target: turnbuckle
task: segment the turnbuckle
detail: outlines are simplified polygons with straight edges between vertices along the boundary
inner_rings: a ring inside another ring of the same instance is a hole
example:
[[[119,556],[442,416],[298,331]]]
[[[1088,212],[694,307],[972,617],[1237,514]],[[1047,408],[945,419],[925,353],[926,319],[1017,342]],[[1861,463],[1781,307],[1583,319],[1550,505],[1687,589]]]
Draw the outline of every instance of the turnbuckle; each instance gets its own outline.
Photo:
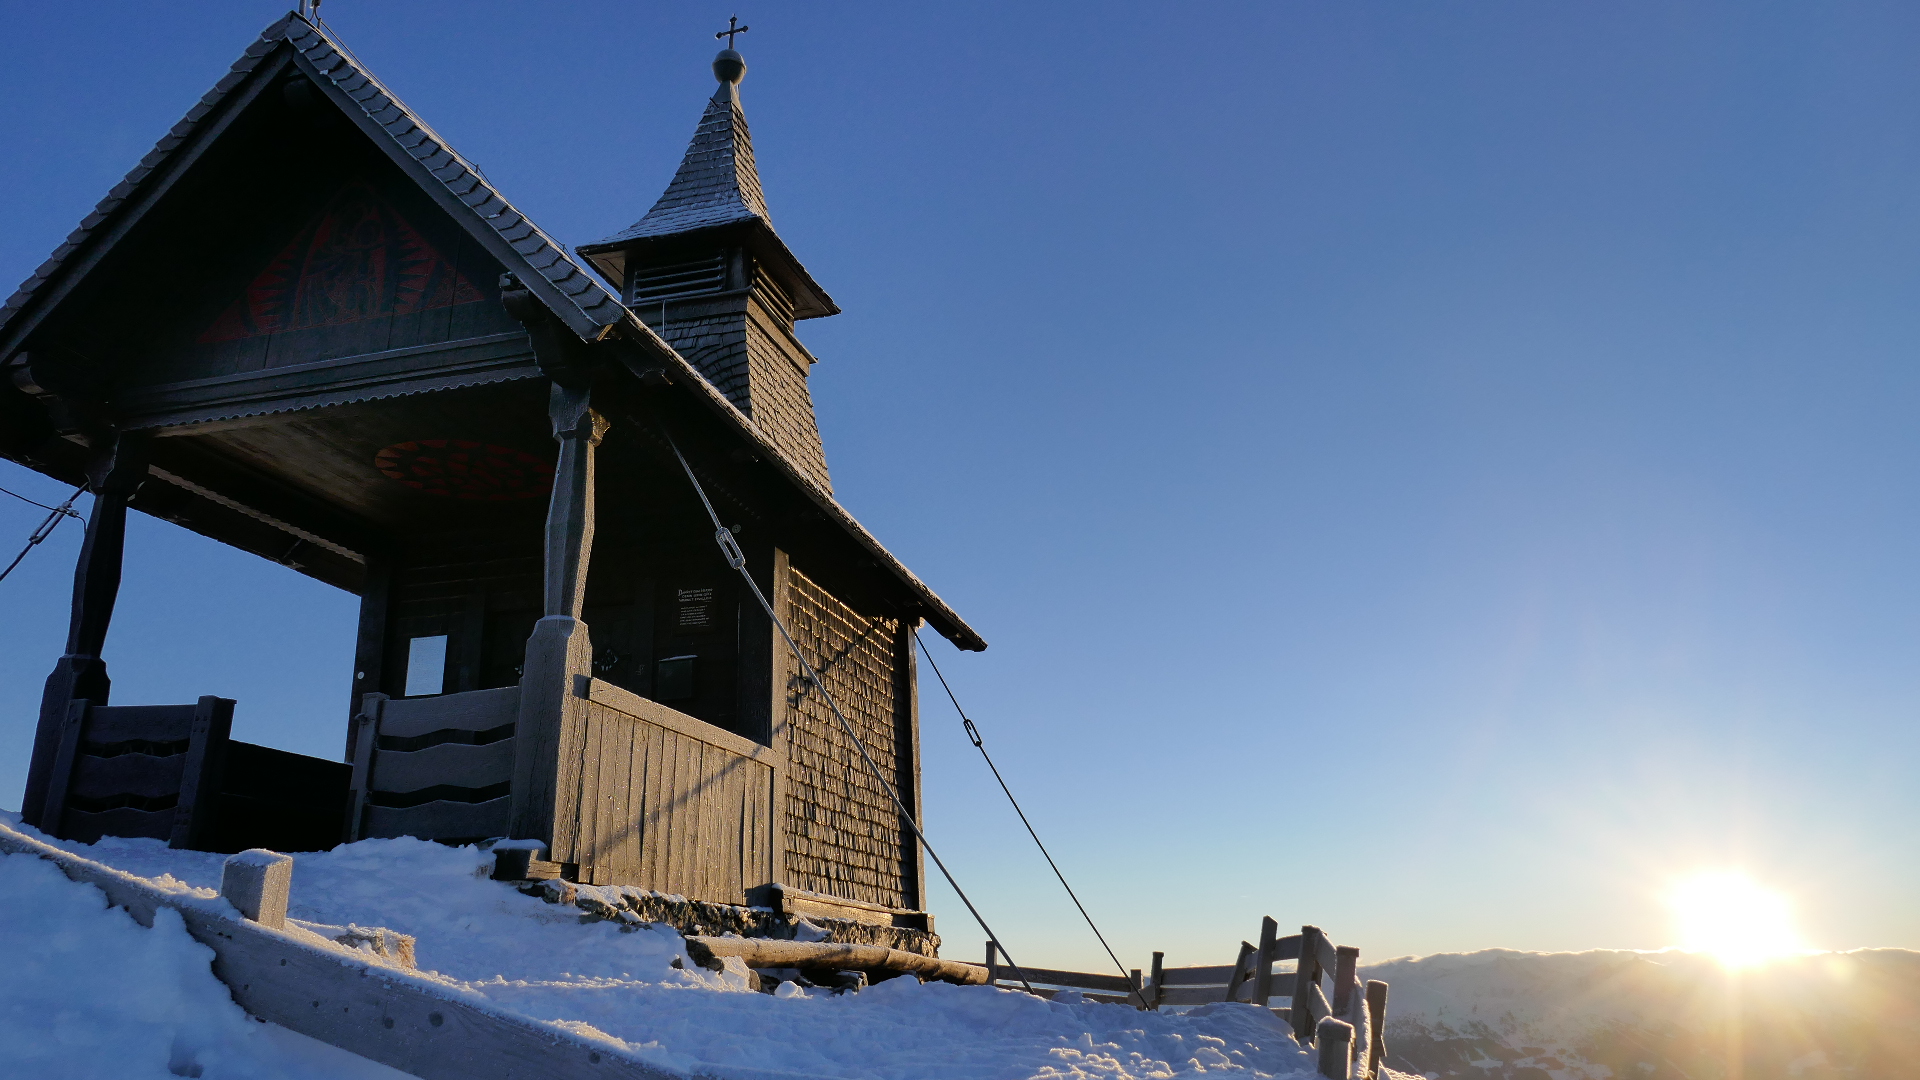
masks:
[[[725,556],[730,567],[736,570],[742,569],[745,564],[744,554],[730,530],[723,526],[717,529],[715,536]]]

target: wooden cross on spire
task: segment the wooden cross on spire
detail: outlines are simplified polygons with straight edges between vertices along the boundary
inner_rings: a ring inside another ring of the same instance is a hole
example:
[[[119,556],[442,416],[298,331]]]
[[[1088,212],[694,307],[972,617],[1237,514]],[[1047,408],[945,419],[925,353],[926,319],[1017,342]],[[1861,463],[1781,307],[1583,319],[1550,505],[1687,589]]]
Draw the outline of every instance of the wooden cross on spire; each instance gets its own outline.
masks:
[[[730,16],[730,25],[728,29],[716,33],[714,38],[718,39],[723,37],[727,38],[727,47],[732,50],[734,46],[734,39],[737,34],[747,32],[751,27],[738,25],[737,16]]]

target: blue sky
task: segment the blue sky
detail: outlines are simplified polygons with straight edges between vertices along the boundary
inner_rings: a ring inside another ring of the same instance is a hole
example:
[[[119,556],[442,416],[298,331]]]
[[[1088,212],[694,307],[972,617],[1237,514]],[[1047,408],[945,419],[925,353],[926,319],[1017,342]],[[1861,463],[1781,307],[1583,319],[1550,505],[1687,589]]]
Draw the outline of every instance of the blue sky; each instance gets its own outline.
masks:
[[[1920,946],[1916,692],[1920,692],[1915,304],[1920,275],[1920,10],[1906,4],[1377,2],[1166,5],[507,4],[329,0],[328,20],[375,70],[551,233],[577,244],[635,220],[667,183],[711,86],[712,33],[736,10],[749,25],[744,96],[775,225],[847,313],[801,327],[840,498],[988,637],[985,655],[934,648],[1018,793],[1128,964],[1220,962],[1263,916],[1322,925],[1371,956],[1482,948],[1660,947],[1673,941],[1661,895],[1679,874],[1735,866],[1792,897],[1803,936],[1819,947]],[[0,46],[0,279],[23,279],[281,9],[269,3],[43,5],[0,0],[8,31]],[[355,600],[155,520],[137,521],[108,658],[121,702],[238,697],[237,735],[306,753],[339,751]],[[929,834],[1023,962],[1092,966],[1099,954],[931,685],[923,696]],[[17,801],[40,683],[60,650],[77,529],[65,527],[0,590],[0,806]],[[972,958],[979,935],[944,894],[936,905],[951,955]],[[24,537],[41,512],[0,498],[0,541]],[[0,463],[0,483],[45,500],[64,493],[26,470]]]

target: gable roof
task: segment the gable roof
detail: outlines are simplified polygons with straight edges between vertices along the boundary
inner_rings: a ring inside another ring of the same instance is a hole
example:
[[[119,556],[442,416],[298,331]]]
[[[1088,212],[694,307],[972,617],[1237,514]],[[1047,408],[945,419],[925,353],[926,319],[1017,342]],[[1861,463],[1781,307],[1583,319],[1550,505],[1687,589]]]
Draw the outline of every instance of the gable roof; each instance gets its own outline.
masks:
[[[245,90],[259,91],[251,79],[283,43],[291,47],[294,61],[370,135],[385,146],[417,183],[446,208],[476,219],[485,227],[481,239],[504,264],[529,271],[521,279],[582,339],[593,339],[624,316],[625,307],[562,247],[519,212],[487,181],[481,171],[459,155],[328,33],[292,12],[264,31],[214,87],[96,207],[0,309],[0,357],[8,355],[89,264],[88,251],[102,249],[141,216],[236,113]]]
[[[106,250],[150,210],[243,108],[289,64],[300,68],[444,210],[469,224],[476,239],[582,341],[622,340],[672,372],[673,385],[686,390],[800,493],[884,571],[915,597],[932,626],[963,650],[984,650],[985,641],[694,367],[597,282],[595,276],[499,193],[476,167],[462,157],[367,70],[326,30],[291,12],[267,28],[215,86],[96,207],[0,309],[0,365],[8,360],[40,321],[83,277]],[[761,230],[783,254],[786,249],[760,216]],[[622,359],[637,370],[638,356]]]

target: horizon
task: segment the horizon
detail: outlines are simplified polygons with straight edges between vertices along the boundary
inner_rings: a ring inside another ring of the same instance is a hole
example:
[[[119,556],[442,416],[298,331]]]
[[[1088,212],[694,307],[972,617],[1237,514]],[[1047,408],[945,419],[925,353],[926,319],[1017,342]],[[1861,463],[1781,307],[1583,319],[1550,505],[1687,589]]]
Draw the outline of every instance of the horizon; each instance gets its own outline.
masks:
[[[1787,932],[1817,952],[1920,948],[1914,765],[1920,492],[1914,482],[1920,127],[1897,106],[1919,91],[1920,11],[1886,2],[1810,11],[1783,2],[1552,10],[1502,1],[1476,6],[1234,6],[1203,18],[1151,7],[900,11],[875,5],[743,10],[744,103],[774,224],[846,313],[799,326],[840,501],[989,640],[984,655],[927,642],[1047,845],[1125,963],[1218,963],[1268,915],[1363,947],[1362,961],[1485,950],[1663,952],[1684,933],[1668,901],[1694,875],[1730,870],[1782,900]],[[578,245],[631,223],[664,190],[714,84],[707,66],[731,8],[653,9],[598,2],[540,15],[498,2],[385,9],[331,0],[326,21],[378,75],[559,241]],[[89,12],[11,9],[0,185],[13,227],[0,239],[0,276],[22,281],[284,8],[225,1],[182,11],[116,2]],[[235,737],[336,759],[345,724],[356,598],[155,519],[131,514],[124,584],[106,654],[119,703],[236,697]],[[1108,964],[960,730],[938,682],[921,678],[926,833],[1022,964],[1102,970]],[[0,585],[0,807],[17,805],[41,684],[60,651],[79,529],[64,524]],[[930,874],[946,956],[976,958],[981,934]],[[45,512],[0,495],[0,559],[10,559]],[[69,492],[8,461],[0,487],[52,504]]]

